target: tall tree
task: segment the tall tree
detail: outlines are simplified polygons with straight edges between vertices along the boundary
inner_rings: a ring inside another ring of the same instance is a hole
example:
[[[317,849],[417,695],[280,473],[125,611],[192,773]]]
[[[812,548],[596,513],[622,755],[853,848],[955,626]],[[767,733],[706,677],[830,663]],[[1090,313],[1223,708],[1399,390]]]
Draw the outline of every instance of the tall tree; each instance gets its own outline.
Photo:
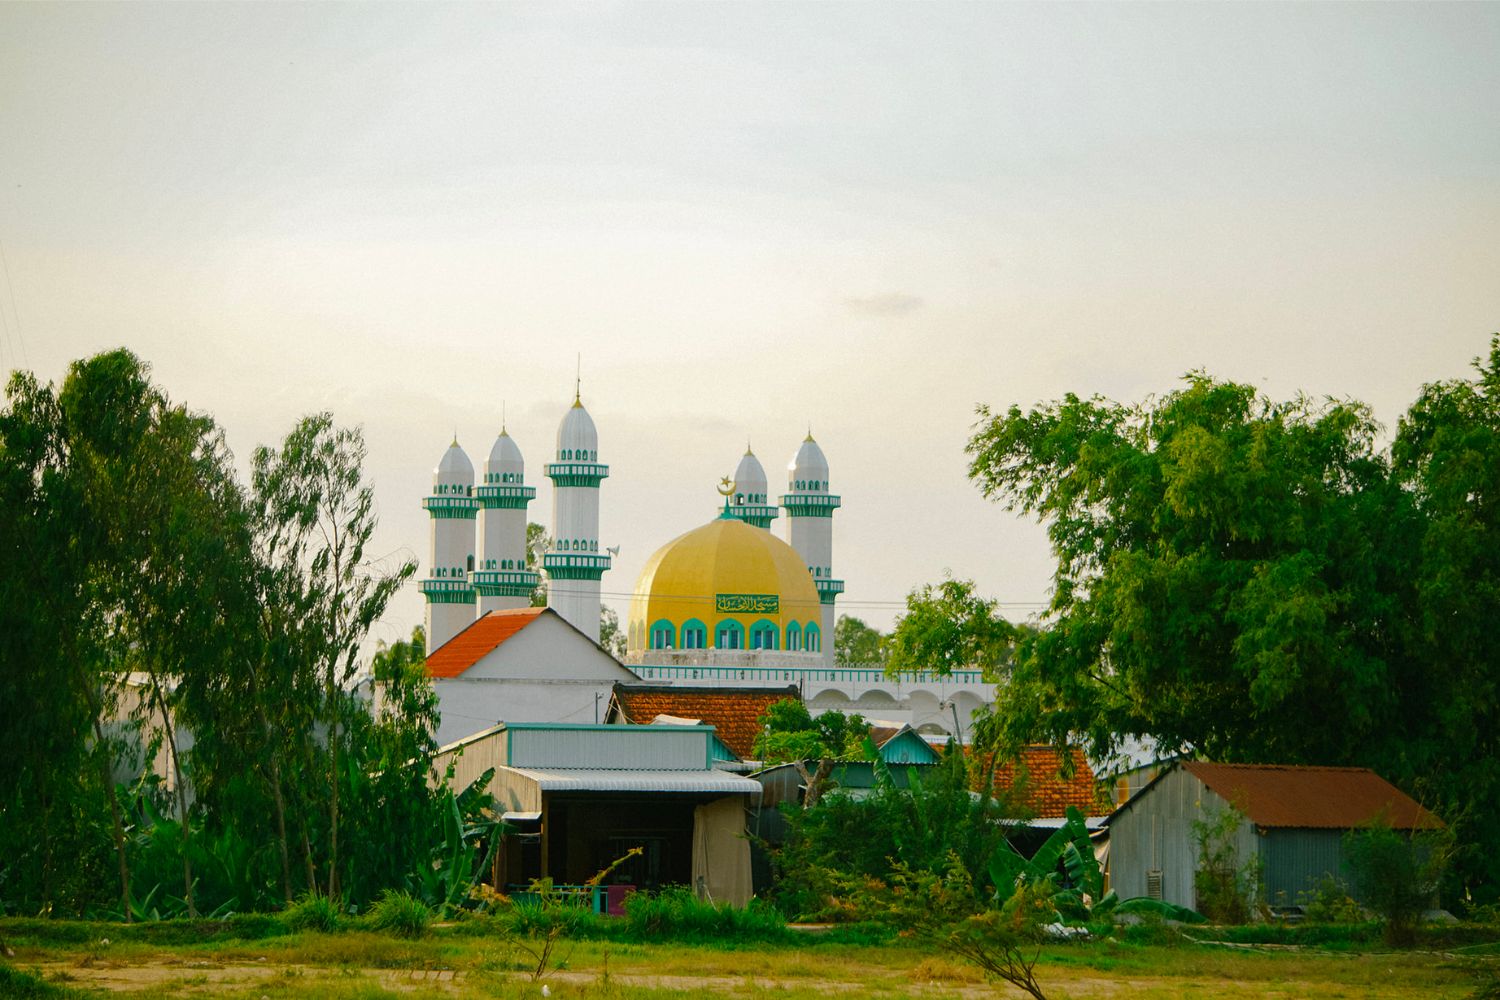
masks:
[[[1367,408],[1355,402],[1269,401],[1252,388],[1193,374],[1182,388],[1138,407],[1071,396],[1028,412],[980,410],[981,423],[968,445],[972,476],[986,495],[1044,520],[1057,560],[1053,599],[1040,632],[1024,638],[1001,699],[1000,732],[1013,745],[1040,738],[1060,743],[1085,737],[1096,754],[1105,755],[1125,735],[1151,735],[1167,746],[1192,746],[1213,758],[1232,761],[1357,762],[1399,721],[1401,681],[1410,674],[1390,625],[1404,583],[1403,537],[1414,523],[1409,497],[1391,482],[1387,462],[1374,446],[1377,427]]]
[[[361,642],[402,583],[416,572],[414,561],[384,568],[370,563],[365,550],[375,528],[373,491],[364,478],[365,445],[358,429],[335,428],[331,414],[321,413],[303,419],[287,437],[280,451],[262,447],[254,453],[253,483],[272,564],[300,577],[297,586],[313,628],[303,632],[302,665],[316,673],[321,689],[321,717],[327,742],[326,893],[340,895],[340,801],[343,735],[347,720],[348,686],[354,676]]]
[[[1411,612],[1402,631],[1413,650],[1414,673],[1400,689],[1399,744],[1388,749],[1388,768],[1427,777],[1421,789],[1456,821],[1458,835],[1471,846],[1457,859],[1460,872],[1474,885],[1483,885],[1492,899],[1500,890],[1500,767],[1500,635],[1494,626],[1500,619],[1500,338],[1492,338],[1487,356],[1475,360],[1476,378],[1427,384],[1401,421],[1392,449],[1396,475],[1410,492],[1421,515],[1421,532],[1405,539],[1411,555]]]
[[[541,574],[543,557],[551,546],[551,538],[542,524],[528,521],[526,535],[526,568]],[[530,597],[530,607],[546,607],[548,602],[548,584],[544,574],[540,582],[533,590]]]

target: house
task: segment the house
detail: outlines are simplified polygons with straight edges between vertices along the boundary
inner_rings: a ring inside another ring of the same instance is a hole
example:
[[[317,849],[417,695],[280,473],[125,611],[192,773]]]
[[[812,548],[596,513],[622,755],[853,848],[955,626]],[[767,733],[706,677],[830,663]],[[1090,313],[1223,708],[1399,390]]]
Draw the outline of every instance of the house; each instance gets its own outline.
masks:
[[[1350,830],[1382,818],[1397,830],[1440,829],[1442,821],[1372,771],[1361,768],[1222,764],[1184,760],[1174,763],[1107,817],[1111,886],[1121,897],[1150,896],[1197,909],[1194,882],[1199,853],[1193,821],[1209,821],[1232,806],[1245,816],[1235,835],[1239,863],[1260,862],[1264,900],[1293,902],[1325,874],[1339,875],[1343,864],[1342,837]]]
[[[496,885],[524,889],[533,879],[550,878],[557,886],[580,886],[635,848],[641,850],[611,872],[609,883],[647,889],[679,884],[692,886],[703,898],[743,905],[750,899],[750,849],[746,834],[747,811],[760,798],[758,783],[714,766],[715,731],[712,726],[552,724],[516,723],[499,725],[443,749],[434,764],[437,774],[453,768],[452,786],[461,790],[492,767],[495,773],[489,787],[496,809],[515,832],[506,836],[496,863]]]
[[[427,656],[426,669],[437,695],[440,718],[436,739],[440,748],[504,722],[594,723],[600,722],[616,683],[639,678],[550,608],[527,608],[487,612]]]
[[[760,732],[760,719],[773,704],[785,700],[801,700],[796,685],[780,687],[737,687],[622,682],[614,684],[604,722],[614,724],[649,724],[661,717],[712,725],[722,742],[741,760],[755,760],[755,744]]]

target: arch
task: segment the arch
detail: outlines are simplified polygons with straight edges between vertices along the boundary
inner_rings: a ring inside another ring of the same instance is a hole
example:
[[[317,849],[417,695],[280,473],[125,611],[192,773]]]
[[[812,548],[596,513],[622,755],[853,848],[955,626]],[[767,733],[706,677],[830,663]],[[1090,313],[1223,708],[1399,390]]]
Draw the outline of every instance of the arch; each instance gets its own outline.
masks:
[[[680,632],[680,649],[702,649],[707,647],[707,627],[704,622],[695,618],[683,622]]]
[[[649,638],[649,649],[671,649],[675,647],[676,630],[674,625],[668,619],[660,619],[650,625]]]
[[[821,652],[821,631],[816,622],[808,622],[803,628],[804,642],[804,649],[809,652]]]
[[[802,650],[802,634],[800,625],[794,621],[787,626],[785,648],[789,651],[797,652]]]
[[[842,711],[850,708],[853,704],[850,698],[842,691],[835,689],[825,689],[816,693],[808,702],[809,709],[816,709],[820,711],[836,709]]]
[[[719,621],[715,628],[715,649],[745,649],[744,627],[737,621],[733,619],[727,619]]]
[[[896,707],[898,703],[896,698],[889,692],[882,689],[876,688],[863,691],[857,700],[857,704],[862,707],[878,708],[883,710]]]
[[[779,630],[774,623],[766,619],[760,619],[753,624],[749,631],[748,648],[775,650],[779,648]]]

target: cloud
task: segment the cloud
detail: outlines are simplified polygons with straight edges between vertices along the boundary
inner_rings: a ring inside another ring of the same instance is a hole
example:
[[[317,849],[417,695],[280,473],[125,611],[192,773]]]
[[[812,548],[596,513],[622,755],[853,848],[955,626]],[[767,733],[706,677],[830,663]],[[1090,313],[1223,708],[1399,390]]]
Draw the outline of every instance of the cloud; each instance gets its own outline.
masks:
[[[925,301],[920,297],[898,292],[892,292],[873,296],[846,298],[843,305],[856,315],[868,317],[896,317],[908,315],[923,307]]]

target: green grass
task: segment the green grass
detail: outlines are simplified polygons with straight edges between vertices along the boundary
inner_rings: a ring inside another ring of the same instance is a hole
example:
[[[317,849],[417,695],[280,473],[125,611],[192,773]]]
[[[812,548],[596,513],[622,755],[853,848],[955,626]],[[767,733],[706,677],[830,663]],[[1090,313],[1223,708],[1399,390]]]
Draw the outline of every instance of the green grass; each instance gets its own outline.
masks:
[[[339,932],[289,931],[284,924],[229,921],[148,925],[0,920],[0,934],[17,953],[13,969],[0,965],[0,996],[62,1000],[106,996],[137,1000],[181,997],[359,1000],[390,997],[425,998],[536,997],[512,914],[435,924],[415,940],[372,930],[362,921],[344,921]],[[1042,949],[1037,975],[1053,1000],[1115,996],[1239,1000],[1254,997],[1466,1000],[1493,981],[1500,964],[1493,950],[1496,933],[1464,952],[1393,952],[1356,940],[1358,933],[1323,944],[1306,942],[1335,934],[1261,927],[1266,936],[1300,936],[1301,941],[1195,943],[1177,936],[1171,944],[1124,932],[1113,940],[1049,945]],[[761,943],[724,940],[636,940],[626,920],[613,920],[597,938],[566,941],[558,952],[567,965],[545,977],[553,997],[619,998],[623,1000],[711,995],[753,998],[769,992],[787,1000],[836,996],[953,998],[983,985],[979,973],[949,956],[925,951],[904,939],[857,927],[812,934],[782,930],[787,937]],[[669,910],[653,934],[674,919],[690,935],[722,934],[733,923],[703,913]],[[1247,930],[1193,927],[1187,932],[1204,939],[1251,936]],[[1448,939],[1485,936],[1471,929],[1447,931]],[[725,921],[696,927],[696,920]]]

